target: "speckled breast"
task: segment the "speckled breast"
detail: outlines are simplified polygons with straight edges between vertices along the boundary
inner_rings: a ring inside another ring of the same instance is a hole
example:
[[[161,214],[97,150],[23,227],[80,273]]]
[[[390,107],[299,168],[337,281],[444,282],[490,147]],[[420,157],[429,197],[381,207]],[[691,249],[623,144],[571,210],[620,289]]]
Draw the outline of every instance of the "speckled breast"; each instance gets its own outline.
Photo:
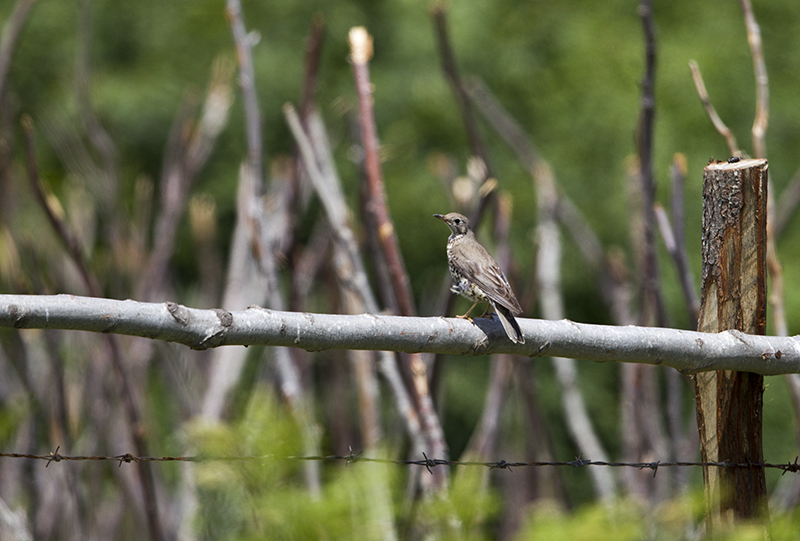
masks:
[[[473,283],[469,281],[461,275],[457,268],[450,262],[449,267],[453,280],[453,284],[450,289],[454,293],[459,294],[475,302],[489,302],[488,297]]]

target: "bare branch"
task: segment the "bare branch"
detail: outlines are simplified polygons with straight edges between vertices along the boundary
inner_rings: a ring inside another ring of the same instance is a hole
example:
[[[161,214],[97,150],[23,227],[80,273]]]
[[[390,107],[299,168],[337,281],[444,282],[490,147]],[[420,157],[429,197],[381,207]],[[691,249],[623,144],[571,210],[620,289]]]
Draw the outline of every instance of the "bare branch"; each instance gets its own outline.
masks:
[[[638,257],[641,280],[639,287],[641,302],[638,320],[640,324],[654,324],[662,327],[667,325],[666,313],[662,291],[656,242],[656,225],[655,206],[656,186],[653,168],[653,150],[655,111],[656,41],[652,0],[640,0],[639,9],[645,40],[645,61],[639,121],[636,130],[637,162],[636,174],[630,175],[631,189],[641,199],[641,203],[631,214],[630,226],[633,234],[639,236],[640,246]],[[661,458],[667,458],[662,418],[658,410],[656,372],[644,366],[624,365],[622,372],[622,399],[623,453],[627,459],[655,454]],[[631,492],[643,496],[653,493],[653,478],[634,474],[627,476],[626,484]]]
[[[660,203],[655,203],[655,216],[665,247],[672,257],[677,267],[678,265],[677,256],[678,252],[678,248],[675,235],[669,218],[664,208]],[[690,321],[696,321],[696,307],[690,307],[690,313],[694,312],[695,318],[690,317]],[[681,274],[681,285],[684,286],[683,274]],[[684,296],[686,297],[687,291],[684,287]],[[681,270],[679,267],[679,274]]]
[[[414,410],[410,394],[405,390],[397,364],[390,354],[383,354],[379,366],[392,388],[398,408],[405,415],[408,429],[419,451],[428,450],[436,456],[448,456],[442,429],[429,392],[426,368],[420,356],[415,354],[408,357],[407,361],[413,378],[416,402]],[[312,112],[307,119],[308,130],[312,142],[312,148],[316,149],[316,160],[319,170],[313,173],[316,178],[313,182],[321,198],[330,197],[333,201],[324,204],[346,210],[346,205],[339,179],[336,173],[322,122],[318,114]],[[357,292],[366,302],[370,297],[375,304],[374,297],[368,285],[363,265],[359,267],[358,273],[347,275],[341,273],[347,268],[337,265],[337,270],[340,274],[340,280],[346,287],[351,276],[361,284]],[[299,124],[293,117],[291,109],[285,109],[296,136],[303,152],[308,152],[302,133],[298,132]],[[346,249],[351,251],[350,258],[357,265],[361,265],[361,259],[354,241]],[[443,469],[433,475],[436,486],[445,487],[447,478]],[[342,234],[355,238],[347,222],[341,220]],[[306,159],[305,164],[309,174],[314,167]],[[416,432],[423,428],[424,432]],[[334,222],[329,215],[329,221]],[[387,239],[378,239],[382,242]]]
[[[651,0],[642,0],[639,6],[639,14],[641,18],[645,36],[645,73],[641,83],[642,87],[641,107],[639,122],[637,129],[637,142],[641,175],[645,190],[654,191],[654,183],[652,169],[653,130],[655,111],[655,97],[654,93],[656,57],[655,28],[653,17]]]
[[[747,32],[747,36],[752,58],[756,84],[756,112],[751,132],[754,156],[756,158],[766,158],[766,143],[765,138],[768,125],[769,111],[769,90],[768,79],[763,51],[760,28],[755,18],[750,0],[740,0]]]
[[[255,298],[265,299],[267,291],[267,282],[256,268],[252,251],[252,228],[257,222],[253,206],[264,190],[264,169],[262,155],[262,137],[259,105],[255,85],[255,77],[252,59],[252,46],[257,35],[247,33],[243,18],[240,0],[226,0],[226,13],[235,43],[240,85],[244,103],[245,131],[247,142],[247,158],[241,167],[237,201],[237,218],[234,230],[224,297],[233,306],[240,307]],[[243,352],[225,352],[214,354],[210,383],[203,401],[202,416],[206,419],[217,420],[221,415],[227,394],[238,380],[244,365],[245,356]]]
[[[37,199],[45,211],[52,226],[67,248],[70,255],[79,270],[88,290],[100,293],[96,278],[90,271],[77,241],[43,192],[39,178],[34,145],[33,123],[29,117],[25,116],[22,123],[25,134],[26,156],[30,183]],[[138,453],[147,453],[147,448],[144,429],[141,420],[140,409],[136,401],[128,373],[122,359],[122,355],[116,336],[105,336],[105,342],[108,348],[108,355],[118,374],[122,400],[132,439],[136,447]],[[158,541],[163,535],[157,511],[156,489],[152,469],[148,466],[137,469],[139,481],[143,491],[144,508],[151,537]]]
[[[227,56],[219,56],[213,62],[210,80],[201,116],[197,125],[192,131],[185,153],[182,158],[186,176],[193,177],[205,165],[214,147],[216,140],[227,124],[228,116],[232,100],[231,80],[234,69],[233,61]]]
[[[275,251],[284,230],[288,225],[288,212],[267,212],[262,205],[252,205],[252,213],[248,216],[250,223],[250,242],[259,272],[266,278],[267,300],[268,305],[277,310],[285,310],[286,304],[280,286]],[[298,367],[287,348],[277,347],[271,353],[275,360],[279,375],[281,392],[289,407],[291,413],[301,431],[304,453],[318,453],[320,448],[320,433],[315,427],[315,416],[309,400],[309,394],[300,375]],[[275,206],[281,209],[286,209],[290,195],[286,188],[288,180],[280,181],[274,178],[267,198]],[[304,468],[307,487],[313,499],[319,499],[321,495],[319,464],[306,464]]]
[[[763,51],[760,28],[755,18],[750,0],[740,0],[747,31],[747,36],[752,58],[756,84],[756,112],[751,132],[754,156],[758,158],[766,158],[766,131],[768,126],[769,108],[769,90],[768,79]],[[767,245],[767,266],[771,282],[770,286],[769,301],[772,308],[771,312],[776,334],[782,336],[788,333],[784,304],[784,291],[782,266],[777,256],[773,220],[769,218],[775,215],[775,198],[770,190],[768,194]]]
[[[548,164],[542,160],[538,160],[537,165],[532,172],[537,199],[537,219],[536,238],[537,251],[536,262],[536,274],[541,315],[547,320],[561,320],[564,316],[564,304],[560,278],[561,270],[561,242],[555,216],[558,198],[554,176]],[[570,433],[581,452],[587,456],[608,456],[599,439],[589,416],[579,385],[578,371],[574,359],[553,356],[552,360],[558,381],[561,388],[564,418]],[[616,486],[615,478],[610,471],[595,470],[591,472],[595,491],[602,500],[609,501],[614,497]]]
[[[694,279],[691,274],[688,261],[688,252],[684,230],[684,188],[687,171],[686,157],[678,152],[673,158],[672,173],[672,201],[671,205],[672,225],[676,249],[675,262],[678,269],[681,284],[689,311],[689,317],[694,327],[697,320],[700,304]]]
[[[630,312],[628,285],[618,270],[620,266],[613,258],[606,258],[599,239],[573,202],[562,191],[558,190],[558,206],[556,215],[571,235],[584,257],[597,273],[598,279],[603,296],[618,324],[631,324],[634,320]],[[467,85],[468,92],[478,109],[489,123],[514,151],[519,161],[536,179],[540,176],[553,176],[552,182],[557,183],[551,167],[522,128],[503,107],[479,78],[475,77],[471,79]]]
[[[14,50],[25,23],[36,0],[17,0],[11,13],[7,21],[2,30],[2,36],[0,36],[0,99],[2,98]]]
[[[251,242],[251,227],[254,221],[256,194],[256,181],[250,167],[245,161],[240,167],[239,184],[237,192],[237,213],[228,260],[226,283],[222,298],[223,305],[240,310],[252,303],[265,303],[267,298],[267,281],[263,274],[259,272],[253,257]],[[234,387],[244,367],[246,351],[234,349],[222,349],[214,352],[211,362],[209,385],[205,393],[201,409],[201,417],[208,422],[218,421],[221,417],[228,392]]]
[[[696,324],[699,310],[699,300],[694,280],[689,269],[687,252],[683,230],[683,188],[686,172],[686,162],[684,156],[677,153],[674,159],[672,169],[673,188],[672,209],[673,218],[671,224],[664,208],[656,202],[655,209],[655,215],[665,246],[670,254],[676,267],[688,312],[689,321],[693,329]]]
[[[316,90],[316,84],[326,26],[325,21],[321,15],[315,15],[312,21],[312,26],[306,44],[306,56],[304,81],[302,94],[299,104],[301,118],[305,118],[311,111],[314,101],[314,97]]]
[[[294,272],[299,254],[306,252],[305,247],[301,250],[298,244],[298,235],[297,226],[302,208],[309,199],[305,197],[308,187],[305,181],[307,174],[304,168],[295,143],[295,147],[292,152],[294,166],[291,174],[290,195],[285,211],[289,214],[286,234],[276,249],[287,257],[292,281],[291,294],[289,298],[290,306],[294,309],[299,309],[305,298],[297,295],[305,286],[299,286],[296,281],[304,278],[304,274]],[[325,32],[325,21],[321,14],[316,14],[312,20],[310,31],[306,41],[304,77],[299,105],[301,119],[305,121],[313,109],[320,63]],[[321,262],[325,257],[316,257],[317,261]],[[320,221],[318,227],[324,224]]]
[[[99,156],[101,164],[99,169],[103,174],[89,179],[96,181],[94,188],[101,201],[101,209],[110,220],[113,227],[119,216],[114,212],[118,203],[118,153],[113,139],[103,126],[93,108],[90,92],[91,78],[91,50],[93,26],[92,0],[80,0],[78,8],[78,46],[76,50],[77,61],[76,80],[76,95],[78,106],[78,111],[90,143]]]
[[[82,252],[78,239],[74,236],[65,222],[56,199],[45,194],[39,175],[35,146],[35,136],[33,123],[30,117],[26,115],[22,120],[29,183],[38,203],[45,213],[53,229],[67,250],[72,260],[78,269],[79,273],[89,295],[94,296],[100,296],[100,287],[95,278],[90,272],[85,258]]]
[[[363,446],[368,449],[374,449],[380,441],[382,432],[379,413],[380,391],[373,369],[373,356],[368,352],[352,350],[348,352],[355,377],[358,400]],[[347,313],[354,314],[363,313],[364,306],[360,296],[345,286],[344,281],[340,280],[342,303]],[[334,255],[334,265],[339,276],[346,276],[352,273],[350,266],[350,259],[340,245],[337,245]],[[394,359],[389,360],[394,365]]]
[[[372,88],[369,76],[369,61],[372,55],[372,38],[362,26],[350,29],[349,38],[356,89],[359,99],[359,121],[364,157],[364,166],[368,189],[367,209],[373,214],[380,244],[388,269],[395,295],[402,315],[412,315],[416,312],[411,295],[408,276],[397,241],[395,228],[390,216],[386,200],[384,183],[380,165],[378,137],[374,118]]]
[[[643,201],[644,243],[641,268],[642,272],[641,294],[642,302],[640,317],[640,324],[654,323],[660,326],[666,326],[666,315],[661,287],[655,239],[655,223],[654,206],[656,189],[652,162],[655,107],[655,74],[656,56],[655,27],[653,19],[652,0],[641,0],[639,11],[645,33],[645,73],[642,83],[641,111],[637,128],[637,147],[639,162],[639,172],[638,179],[641,184]]]
[[[188,203],[188,195],[197,174],[205,164],[218,137],[227,122],[229,109],[232,101],[230,83],[233,67],[230,60],[220,57],[214,63],[208,90],[199,122],[195,122],[191,105],[183,103],[175,119],[165,155],[161,184],[160,210],[155,225],[154,246],[138,289],[140,298],[154,300],[159,297],[163,298],[170,259],[174,252],[178,228]]]
[[[567,320],[553,321],[530,319],[518,319],[527,343],[517,345],[506,339],[500,322],[495,317],[476,319],[471,322],[459,318],[389,316],[370,314],[354,315],[283,312],[254,307],[244,311],[199,310],[172,303],[147,303],[65,295],[44,296],[0,295],[0,327],[23,329],[31,328],[76,330],[137,336],[179,343],[199,350],[226,345],[262,345],[296,347],[308,350],[345,349],[442,353],[474,356],[496,353],[510,353],[532,357],[555,356],[603,362],[627,362],[671,366],[685,373],[724,370],[751,372],[766,375],[800,373],[800,336],[786,337],[751,335],[736,331],[709,333],[663,328],[582,324]]]
[[[690,60],[689,65],[694,83],[702,104],[713,125],[726,141],[731,156],[741,156],[742,154],[735,137],[733,133],[721,119],[717,113],[711,101],[705,86],[699,66],[696,61]]]
[[[521,127],[503,107],[491,93],[482,80],[476,77],[471,77],[468,81],[466,87],[470,97],[475,103],[478,109],[490,124],[514,151],[521,164],[531,171],[542,158],[538,149]]]
[[[284,113],[290,128],[297,142],[304,166],[326,212],[328,222],[331,226],[330,231],[337,243],[341,245],[350,259],[353,270],[351,287],[358,292],[367,311],[378,312],[378,305],[370,288],[361,257],[359,253],[355,235],[349,223],[348,212],[342,188],[334,169],[329,166],[331,162],[317,157],[311,140],[305,131],[294,107],[287,103],[284,107]]]
[[[239,83],[241,87],[243,96],[248,150],[247,159],[254,175],[257,193],[260,194],[263,189],[264,177],[264,169],[262,155],[262,147],[263,149],[260,110],[255,85],[255,76],[252,59],[252,47],[256,38],[256,34],[248,34],[242,16],[241,0],[226,0],[226,13],[232,32],[236,48],[236,52],[239,69]]]
[[[507,397],[512,374],[514,370],[514,358],[507,355],[496,355],[491,358],[490,376],[486,392],[483,411],[480,419],[470,438],[469,442],[462,455],[462,461],[466,456],[470,460],[481,460],[493,455],[497,445],[503,410]],[[513,199],[509,194],[505,193],[498,196],[498,210],[495,231],[498,242],[498,247],[496,256],[501,268],[510,269],[511,258],[508,240],[510,229]],[[539,434],[530,434],[531,438],[537,438]]]
[[[434,21],[441,59],[442,68],[454,94],[462,116],[469,142],[472,155],[480,158],[486,166],[488,177],[494,177],[489,161],[485,143],[478,128],[470,99],[461,79],[456,60],[450,41],[447,25],[447,3],[443,0],[437,0],[431,8],[431,14]],[[479,213],[485,206],[485,198],[481,198],[474,213],[470,218],[473,224],[478,223]]]
[[[779,336],[784,336],[788,335],[788,327],[784,304],[784,291],[782,266],[777,255],[773,231],[768,218],[767,223],[767,268],[769,273],[770,281],[769,303],[772,309],[771,314],[774,326],[774,333]],[[774,208],[774,197],[768,197],[768,212]]]
[[[479,421],[462,456],[462,460],[475,461],[486,460],[494,454],[497,445],[504,405],[508,397],[509,386],[514,370],[514,358],[507,355],[492,356],[489,381],[487,387],[483,410]]]
[[[285,104],[284,111],[287,121],[296,140],[304,166],[326,212],[326,216],[335,243],[336,269],[341,287],[346,291],[354,294],[363,308],[372,313],[378,312],[378,305],[367,279],[366,273],[353,230],[350,226],[345,198],[338,176],[334,167],[321,119],[312,111],[308,118],[309,134],[305,130],[292,104]],[[418,415],[408,391],[405,386],[394,356],[387,351],[381,351],[378,366],[389,385],[395,399],[396,405],[405,422],[416,451],[420,453],[429,449]]]
[[[785,229],[800,203],[800,169],[794,175],[792,179],[777,199],[776,207],[775,211],[768,220],[772,223],[772,231],[775,238],[779,238]]]

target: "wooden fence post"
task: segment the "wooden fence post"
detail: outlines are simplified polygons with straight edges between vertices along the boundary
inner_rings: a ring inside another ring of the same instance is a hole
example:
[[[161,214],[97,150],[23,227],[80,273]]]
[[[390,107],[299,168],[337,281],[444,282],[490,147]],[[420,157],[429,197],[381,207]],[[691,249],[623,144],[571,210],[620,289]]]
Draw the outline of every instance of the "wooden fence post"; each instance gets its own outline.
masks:
[[[766,334],[766,220],[768,161],[763,159],[743,159],[738,161],[710,163],[703,171],[702,298],[697,330],[705,332],[718,332],[734,329],[753,334]],[[698,427],[703,461],[727,461],[735,463],[763,463],[762,436],[763,376],[752,373],[725,371],[699,373],[694,376]],[[768,518],[764,467],[723,468],[703,467],[707,512],[707,534],[738,519]]]

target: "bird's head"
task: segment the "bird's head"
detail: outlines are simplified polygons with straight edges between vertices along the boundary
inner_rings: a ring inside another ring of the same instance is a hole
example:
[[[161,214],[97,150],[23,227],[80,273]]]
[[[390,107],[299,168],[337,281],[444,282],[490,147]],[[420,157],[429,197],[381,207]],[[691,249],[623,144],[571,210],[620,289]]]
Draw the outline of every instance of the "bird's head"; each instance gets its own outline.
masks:
[[[470,223],[467,217],[461,214],[453,212],[445,215],[435,214],[433,216],[443,221],[450,229],[454,235],[464,235],[469,233],[470,229]]]

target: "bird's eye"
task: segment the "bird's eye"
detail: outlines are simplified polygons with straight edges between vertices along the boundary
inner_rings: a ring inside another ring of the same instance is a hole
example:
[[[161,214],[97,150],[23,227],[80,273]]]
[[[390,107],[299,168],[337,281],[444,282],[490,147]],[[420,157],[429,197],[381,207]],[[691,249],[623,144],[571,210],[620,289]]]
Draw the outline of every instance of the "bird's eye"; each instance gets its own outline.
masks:
[[[455,225],[456,223],[457,225],[461,223],[461,220],[459,219],[455,219],[454,221]]]

